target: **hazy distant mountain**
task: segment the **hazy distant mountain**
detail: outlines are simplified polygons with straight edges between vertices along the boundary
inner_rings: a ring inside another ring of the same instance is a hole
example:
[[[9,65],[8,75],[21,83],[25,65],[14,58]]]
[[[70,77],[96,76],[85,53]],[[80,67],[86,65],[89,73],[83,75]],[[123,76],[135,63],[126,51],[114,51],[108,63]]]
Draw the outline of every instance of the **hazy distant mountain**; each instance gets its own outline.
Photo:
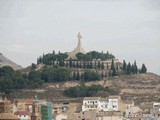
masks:
[[[21,69],[23,68],[19,65],[18,65],[10,60],[4,56],[2,55],[4,54],[0,53],[0,67],[6,66],[10,66],[15,70]]]

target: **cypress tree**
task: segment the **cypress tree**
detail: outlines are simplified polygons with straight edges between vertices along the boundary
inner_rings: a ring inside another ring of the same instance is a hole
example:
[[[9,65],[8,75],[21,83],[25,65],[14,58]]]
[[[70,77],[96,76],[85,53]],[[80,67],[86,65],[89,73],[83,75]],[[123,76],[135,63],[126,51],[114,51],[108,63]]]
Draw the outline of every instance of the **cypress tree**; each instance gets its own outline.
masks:
[[[112,76],[116,76],[117,74],[115,67],[114,67],[112,71]]]
[[[146,68],[145,64],[142,64],[141,73],[146,73],[147,72],[147,68]]]
[[[82,68],[82,65],[80,60],[79,68]]]
[[[72,60],[70,58],[69,62],[69,66],[71,69],[72,65]]]
[[[98,69],[102,68],[101,67],[101,64],[99,60],[98,62]]]
[[[128,76],[130,73],[131,75],[132,69],[130,62],[129,62],[127,66],[127,72]]]
[[[86,68],[86,61],[84,61],[83,64],[83,68]]]
[[[91,60],[90,63],[90,68],[93,69],[93,65]]]
[[[77,78],[75,79],[80,80],[80,75],[78,70],[77,73],[77,77],[76,75]]]
[[[138,67],[137,69],[136,61],[134,61],[134,74],[137,74],[138,72]]]
[[[95,61],[94,66],[95,70],[97,67],[97,62]]]
[[[104,67],[104,62],[102,62],[101,68],[103,71]]]
[[[114,60],[112,58],[111,65],[111,70],[115,69],[114,62]]]
[[[111,65],[111,69],[112,73],[111,74],[112,76],[116,76],[117,75],[116,70],[114,64],[114,60],[112,59]]]
[[[124,59],[123,62],[123,68],[122,69],[124,74],[128,73],[127,72],[127,65]]]
[[[76,74],[74,70],[73,75],[73,80],[76,80]]]
[[[76,68],[79,68],[79,64],[77,59],[76,64]]]

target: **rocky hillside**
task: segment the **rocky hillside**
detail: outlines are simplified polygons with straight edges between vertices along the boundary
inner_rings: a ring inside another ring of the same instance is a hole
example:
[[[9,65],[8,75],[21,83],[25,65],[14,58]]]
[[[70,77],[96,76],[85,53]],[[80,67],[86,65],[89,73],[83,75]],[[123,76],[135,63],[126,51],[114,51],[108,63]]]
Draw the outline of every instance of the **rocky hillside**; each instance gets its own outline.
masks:
[[[4,54],[0,53],[0,67],[6,66],[10,66],[15,70],[21,69],[23,68],[19,65],[18,65],[10,60],[4,56],[2,55]]]
[[[70,98],[63,95],[63,90],[66,88],[83,84],[87,86],[89,86],[95,84],[97,85],[98,84],[105,86],[109,86],[119,91],[119,95],[121,95],[123,99],[132,99],[138,104],[142,102],[159,101],[160,103],[160,76],[156,75],[152,73],[145,73],[147,74],[142,74],[126,76],[122,76],[111,78],[95,81],[87,82],[83,83],[79,81],[72,81],[60,83],[55,83],[45,84],[42,88],[36,89],[31,89],[19,90],[10,95],[10,97],[18,98],[29,97],[34,97],[36,93],[40,98],[46,98],[52,100],[58,101],[75,100],[82,100],[82,98]],[[103,96],[104,98],[104,93],[99,93],[98,96]]]

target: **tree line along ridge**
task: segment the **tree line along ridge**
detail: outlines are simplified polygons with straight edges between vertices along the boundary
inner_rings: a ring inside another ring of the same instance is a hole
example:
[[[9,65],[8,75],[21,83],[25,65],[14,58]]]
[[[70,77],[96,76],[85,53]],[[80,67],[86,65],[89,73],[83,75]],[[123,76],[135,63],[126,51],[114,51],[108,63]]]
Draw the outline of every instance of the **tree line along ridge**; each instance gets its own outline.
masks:
[[[49,83],[60,82],[78,80],[82,82],[89,81],[98,80],[106,78],[111,77],[122,75],[128,75],[133,74],[146,73],[147,71],[145,64],[142,64],[142,67],[140,68],[137,67],[136,60],[132,65],[130,62],[126,63],[124,59],[122,63],[117,60],[114,55],[113,55],[108,52],[105,53],[101,52],[92,51],[85,54],[81,53],[76,54],[77,59],[69,59],[67,53],[63,53],[59,52],[60,53],[55,54],[54,50],[52,53],[44,54],[37,59],[37,64],[32,63],[31,68],[31,70],[27,73],[23,73],[20,71],[16,71],[11,68],[11,67],[7,66],[0,68],[0,92],[9,93],[13,91],[14,89],[35,88],[42,86],[45,83]],[[37,69],[38,64],[43,64],[43,68],[41,69]]]

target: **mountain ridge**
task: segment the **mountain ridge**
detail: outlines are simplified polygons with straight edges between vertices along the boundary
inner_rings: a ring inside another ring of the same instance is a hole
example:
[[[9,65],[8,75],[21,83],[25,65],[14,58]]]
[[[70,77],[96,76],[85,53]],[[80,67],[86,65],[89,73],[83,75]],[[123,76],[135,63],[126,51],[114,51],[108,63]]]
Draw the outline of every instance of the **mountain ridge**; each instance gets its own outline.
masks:
[[[22,68],[22,66],[18,65],[6,57],[1,53],[0,54],[0,67],[6,66],[10,66],[11,67],[15,70],[23,69]]]

